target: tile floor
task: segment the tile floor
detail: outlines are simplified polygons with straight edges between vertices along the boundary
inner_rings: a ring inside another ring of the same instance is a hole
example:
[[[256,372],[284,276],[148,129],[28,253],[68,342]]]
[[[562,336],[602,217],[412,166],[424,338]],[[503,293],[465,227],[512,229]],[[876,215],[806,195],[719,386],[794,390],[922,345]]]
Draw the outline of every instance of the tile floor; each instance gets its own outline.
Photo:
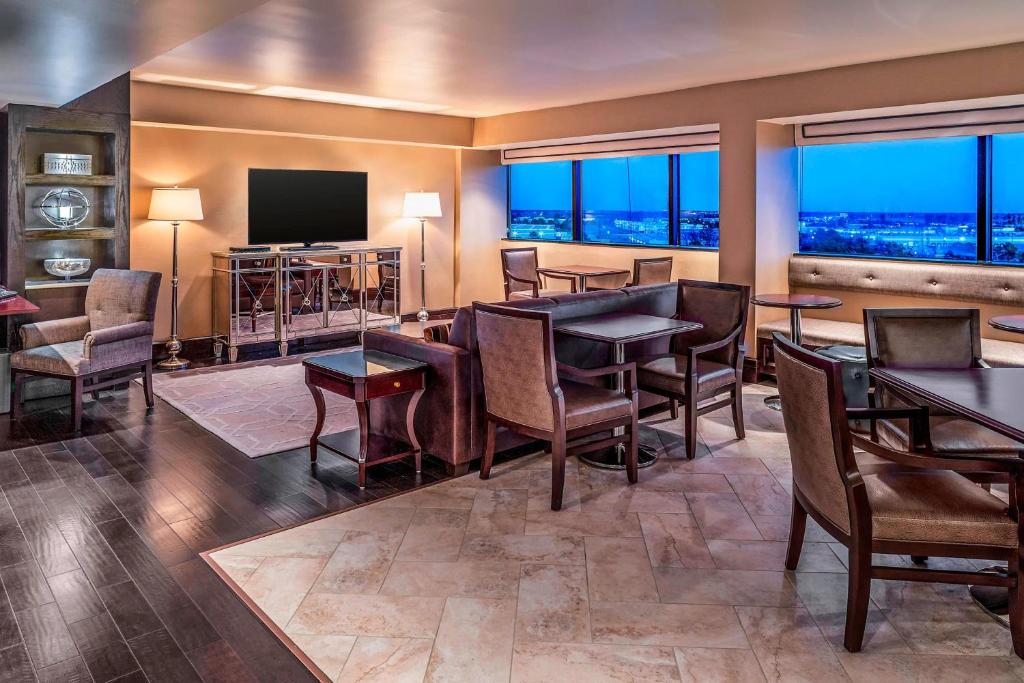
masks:
[[[549,464],[542,453],[498,466],[487,483],[473,474],[215,552],[211,557],[332,681],[541,681],[872,681],[1024,681],[1024,664],[1011,654],[1008,632],[973,607],[964,587],[875,581],[864,652],[850,655],[842,647],[846,584],[844,548],[811,523],[798,571],[783,571],[790,502],[790,468],[780,415],[763,408],[764,388],[750,387],[746,402],[748,439],[737,441],[724,411],[701,418],[698,459],[685,461],[677,423],[659,417],[648,421],[645,439],[662,448],[663,456],[630,488],[624,475],[569,463],[563,511],[549,511]],[[932,559],[931,563],[953,566],[962,561]]]

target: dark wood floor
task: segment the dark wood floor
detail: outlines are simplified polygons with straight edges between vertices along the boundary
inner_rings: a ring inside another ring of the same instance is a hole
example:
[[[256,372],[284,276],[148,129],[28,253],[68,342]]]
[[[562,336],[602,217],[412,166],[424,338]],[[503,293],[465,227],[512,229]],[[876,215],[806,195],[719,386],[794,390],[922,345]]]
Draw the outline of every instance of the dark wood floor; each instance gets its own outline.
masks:
[[[311,474],[305,449],[250,459],[201,428],[163,401],[147,412],[139,386],[125,390],[104,393],[98,402],[87,401],[82,435],[68,434],[67,398],[31,402],[20,424],[0,416],[0,557],[0,681],[255,681],[296,682],[316,680],[200,559],[197,553],[445,477],[440,462],[425,457],[423,476],[417,478],[410,463],[400,462],[373,468],[365,492],[356,487],[356,465],[324,452],[315,479]]]

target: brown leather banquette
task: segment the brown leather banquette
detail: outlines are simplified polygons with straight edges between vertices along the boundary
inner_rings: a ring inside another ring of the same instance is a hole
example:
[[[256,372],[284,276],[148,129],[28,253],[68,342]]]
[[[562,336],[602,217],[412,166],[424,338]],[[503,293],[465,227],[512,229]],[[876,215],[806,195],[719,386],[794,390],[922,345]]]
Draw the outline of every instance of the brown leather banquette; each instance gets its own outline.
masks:
[[[471,306],[457,311],[446,343],[436,343],[383,330],[367,331],[364,336],[364,348],[389,352],[428,363],[430,367],[427,388],[416,413],[415,429],[424,451],[446,462],[452,470],[465,471],[471,461],[481,457],[484,450],[485,426],[482,375]],[[551,311],[554,324],[566,319],[623,311],[668,317],[676,314],[678,284],[670,283],[511,301],[501,305]],[[597,367],[611,364],[610,346],[601,343],[556,336],[556,357],[558,362],[581,367]],[[371,402],[371,422],[385,434],[403,435],[406,397],[395,397]],[[668,352],[672,340],[665,338],[628,345],[626,360]],[[498,450],[505,450],[525,442],[523,437],[501,430],[498,434]],[[665,402],[664,398],[641,392],[641,408]]]
[[[843,300],[841,308],[806,313],[802,318],[802,338],[805,345],[811,348],[838,344],[863,346],[865,342],[862,316],[864,308],[947,308],[960,307],[979,308],[982,327],[982,356],[993,367],[1024,366],[1024,338],[988,327],[987,321],[991,316],[1024,313],[1024,267],[921,262],[805,255],[791,256],[789,263],[789,287],[791,293],[832,295]],[[789,323],[783,310],[778,320],[759,324],[757,328],[758,372],[772,370],[772,332],[789,335]]]

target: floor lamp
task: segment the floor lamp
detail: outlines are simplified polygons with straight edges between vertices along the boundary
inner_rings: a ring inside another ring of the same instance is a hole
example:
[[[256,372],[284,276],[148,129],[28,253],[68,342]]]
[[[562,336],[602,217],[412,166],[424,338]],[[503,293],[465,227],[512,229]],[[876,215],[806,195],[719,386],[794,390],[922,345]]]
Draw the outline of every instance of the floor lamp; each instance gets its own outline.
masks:
[[[421,322],[425,322],[430,318],[426,305],[425,274],[426,269],[425,252],[425,223],[427,218],[442,217],[439,193],[433,192],[406,192],[404,202],[403,217],[419,219],[421,230],[421,308],[417,315],[417,319]]]
[[[148,220],[169,221],[173,228],[172,300],[171,307],[171,335],[165,345],[169,357],[157,364],[158,368],[170,370],[177,370],[189,367],[190,361],[177,357],[182,348],[177,332],[178,284],[178,229],[181,221],[195,221],[203,219],[203,215],[199,190],[195,188],[180,188],[176,186],[171,188],[155,188],[152,193],[150,208],[148,216]]]

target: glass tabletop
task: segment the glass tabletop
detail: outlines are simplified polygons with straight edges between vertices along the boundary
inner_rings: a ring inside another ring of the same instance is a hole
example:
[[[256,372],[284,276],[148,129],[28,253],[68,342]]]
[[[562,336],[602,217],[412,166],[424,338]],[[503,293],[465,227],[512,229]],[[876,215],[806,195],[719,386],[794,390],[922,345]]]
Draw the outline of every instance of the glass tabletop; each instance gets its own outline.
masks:
[[[303,360],[303,366],[325,370],[332,373],[355,379],[417,369],[426,368],[427,364],[384,352],[356,350],[352,351],[312,357]]]

